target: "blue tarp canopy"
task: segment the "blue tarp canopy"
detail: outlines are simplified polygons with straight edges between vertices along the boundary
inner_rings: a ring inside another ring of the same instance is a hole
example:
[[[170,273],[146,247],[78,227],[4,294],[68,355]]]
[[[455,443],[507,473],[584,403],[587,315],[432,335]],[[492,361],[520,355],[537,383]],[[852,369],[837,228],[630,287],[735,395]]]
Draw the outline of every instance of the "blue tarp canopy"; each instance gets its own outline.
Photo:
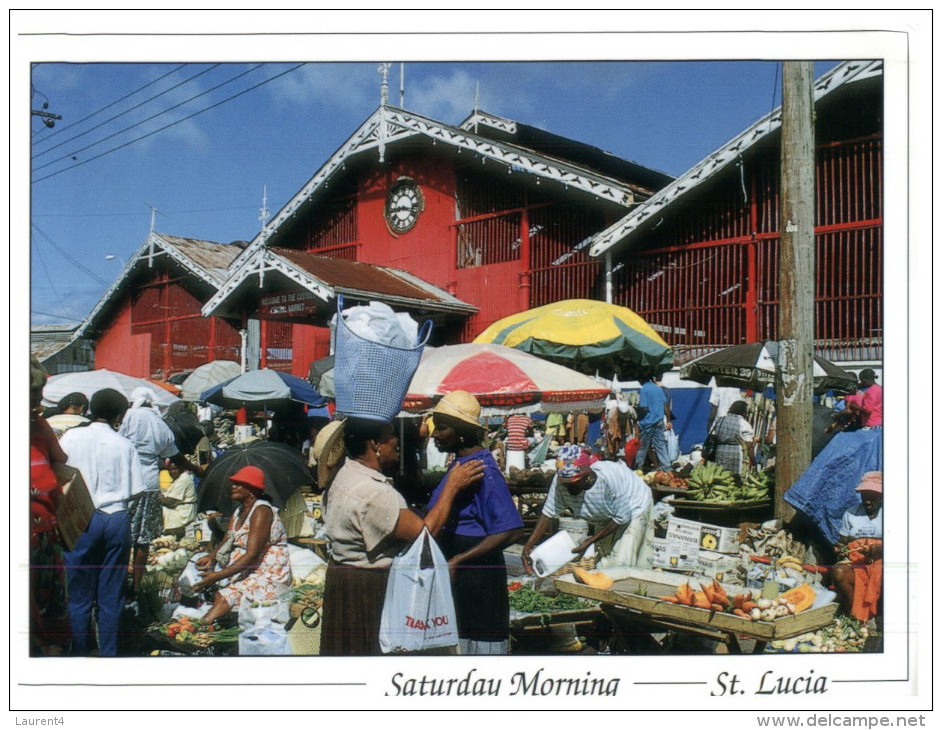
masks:
[[[784,495],[785,501],[806,514],[820,529],[827,540],[832,544],[837,543],[842,516],[846,510],[860,502],[859,494],[855,490],[865,472],[883,470],[882,429],[875,429],[836,434],[821,451],[808,468]]]

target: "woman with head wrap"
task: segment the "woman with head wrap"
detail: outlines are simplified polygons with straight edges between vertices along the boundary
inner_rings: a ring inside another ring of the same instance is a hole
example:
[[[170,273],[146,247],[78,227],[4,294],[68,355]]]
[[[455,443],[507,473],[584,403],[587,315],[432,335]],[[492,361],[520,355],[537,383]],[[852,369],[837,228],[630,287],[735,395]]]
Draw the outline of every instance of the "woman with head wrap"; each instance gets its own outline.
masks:
[[[132,405],[125,414],[118,433],[131,441],[137,450],[144,471],[147,488],[146,493],[132,504],[130,510],[132,542],[134,553],[132,579],[132,596],[145,572],[151,542],[163,533],[163,516],[159,480],[160,465],[167,459],[172,460],[182,470],[189,470],[201,476],[202,471],[199,467],[188,462],[178,449],[173,431],[161,417],[155,405],[156,395],[149,389],[143,386],[134,389],[131,394]]]
[[[435,445],[439,450],[456,456],[447,473],[431,495],[429,508],[433,509],[441,499],[451,471],[466,463],[478,460],[484,465],[483,480],[456,497],[438,540],[451,568],[459,641],[459,654],[507,654],[509,639],[509,605],[506,570],[503,549],[523,534],[523,523],[503,475],[492,455],[483,445],[485,430],[480,424],[480,403],[467,391],[452,391],[442,398],[432,412]]]
[[[845,611],[861,621],[866,621],[876,615],[882,588],[883,562],[883,517],[882,513],[883,497],[883,474],[878,471],[872,471],[864,474],[856,490],[860,496],[860,503],[846,510],[843,516],[836,548],[842,559],[832,569],[832,579],[840,603]]]
[[[573,549],[573,560],[580,559],[591,545],[595,545],[601,567],[625,567],[637,565],[648,558],[641,551],[646,542],[653,502],[650,487],[622,461],[598,461],[586,450],[574,445],[568,445],[559,449],[557,456],[557,470],[538,521],[522,552],[524,566],[528,573],[532,572],[530,554],[550,526],[551,521],[566,513],[589,522],[593,530],[587,538]]]
[[[30,593],[30,653],[59,654],[69,643],[63,547],[57,527],[56,512],[61,492],[53,467],[54,463],[65,463],[67,458],[51,428],[40,415],[43,388],[46,382],[46,373],[37,359],[31,356],[30,363],[30,569],[29,573]]]

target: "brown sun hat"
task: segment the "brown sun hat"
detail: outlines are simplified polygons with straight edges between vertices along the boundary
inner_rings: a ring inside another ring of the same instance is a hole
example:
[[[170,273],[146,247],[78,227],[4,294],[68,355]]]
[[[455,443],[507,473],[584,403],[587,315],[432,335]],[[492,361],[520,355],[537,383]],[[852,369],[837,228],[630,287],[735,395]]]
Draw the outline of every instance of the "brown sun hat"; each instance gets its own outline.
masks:
[[[439,401],[431,412],[434,420],[434,414],[440,414],[447,415],[477,427],[481,427],[480,418],[481,406],[477,399],[469,392],[462,390],[455,390],[444,395]]]
[[[311,449],[313,455],[317,463],[317,471],[318,485],[322,490],[327,488],[332,481],[343,464],[346,453],[343,439],[344,427],[344,421],[335,420],[320,430]]]

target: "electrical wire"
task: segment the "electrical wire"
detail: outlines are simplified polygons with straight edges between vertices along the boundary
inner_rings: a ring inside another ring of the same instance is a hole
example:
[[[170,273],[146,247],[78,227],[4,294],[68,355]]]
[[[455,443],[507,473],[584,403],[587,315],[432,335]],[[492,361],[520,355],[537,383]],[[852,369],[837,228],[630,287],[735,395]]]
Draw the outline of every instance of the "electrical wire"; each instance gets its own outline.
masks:
[[[46,317],[50,317],[54,318],[61,319],[72,322],[78,322],[82,321],[83,317],[67,316],[59,315],[48,313],[33,309],[29,310],[31,315],[35,314]]]
[[[109,285],[110,283],[85,267],[84,265],[77,261],[57,244],[54,240],[34,223],[31,223],[31,227],[35,229],[40,235],[44,239],[61,255],[74,266],[83,272],[97,282],[104,285]]]
[[[71,129],[138,93],[188,65],[184,63],[131,92],[95,111],[85,117],[58,130],[50,134],[47,139],[55,136],[62,132]],[[72,139],[78,138],[74,136]],[[150,97],[152,99],[157,97]]]
[[[49,162],[33,167],[34,172],[52,165],[60,161],[67,159],[98,145],[112,138],[138,127],[188,103],[208,94],[248,74],[262,66],[264,64],[257,64],[240,74],[168,108],[102,138],[97,141],[66,154]]]
[[[39,248],[34,248],[33,250],[36,254],[37,259],[48,281],[59,308],[62,313],[65,314],[67,310],[56,288],[53,280],[46,265],[43,257]]]
[[[298,64],[275,76],[265,80],[234,95],[213,104],[188,116],[166,125],[160,128],[92,157],[34,180],[31,182],[34,184],[81,166],[106,155],[121,149],[141,140],[145,139],[166,129],[188,120],[214,108],[222,105],[296,70],[308,64],[304,62]]]
[[[84,136],[101,127],[145,105],[191,81],[208,72],[216,68],[222,64],[215,64],[207,68],[155,95],[105,120],[85,131],[75,135],[32,156],[33,161],[34,160],[77,139]],[[63,156],[57,159],[64,159]],[[136,123],[141,125],[142,122]],[[119,132],[115,134],[121,134]],[[109,139],[107,137],[103,139]],[[137,125],[132,125],[132,127]]]

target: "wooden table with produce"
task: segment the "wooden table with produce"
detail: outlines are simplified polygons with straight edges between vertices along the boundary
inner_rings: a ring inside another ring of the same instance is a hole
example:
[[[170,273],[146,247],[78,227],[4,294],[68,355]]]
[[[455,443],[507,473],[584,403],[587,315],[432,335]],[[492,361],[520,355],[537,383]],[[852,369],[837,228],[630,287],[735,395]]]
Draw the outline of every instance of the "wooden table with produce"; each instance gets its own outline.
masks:
[[[740,639],[755,641],[753,653],[761,653],[768,642],[797,636],[820,629],[832,623],[837,607],[834,602],[814,606],[814,591],[810,586],[782,594],[782,600],[769,601],[769,605],[741,587],[724,586],[714,581],[701,583],[694,578],[650,570],[624,569],[615,581],[596,572],[589,575],[591,584],[582,582],[574,575],[566,575],[554,580],[559,593],[598,601],[605,615],[615,622],[628,622],[650,626],[656,631],[672,630],[696,634],[724,644],[731,653],[743,653]]]

